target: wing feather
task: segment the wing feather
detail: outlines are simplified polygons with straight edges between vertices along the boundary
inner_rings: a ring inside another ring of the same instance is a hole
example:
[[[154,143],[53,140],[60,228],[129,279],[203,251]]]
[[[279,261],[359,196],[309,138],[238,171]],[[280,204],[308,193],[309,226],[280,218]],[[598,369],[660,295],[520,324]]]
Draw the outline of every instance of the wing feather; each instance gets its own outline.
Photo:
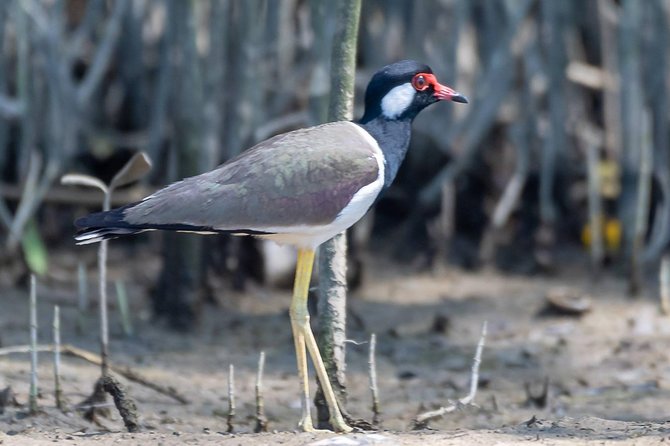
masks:
[[[356,124],[348,122],[336,122],[286,133],[262,142],[212,171],[174,183],[124,211],[124,220],[130,224],[145,225],[183,224],[200,227],[209,227],[219,230],[258,230],[263,228],[302,225],[319,225],[331,223],[359,190],[377,180],[380,168],[375,157],[375,149]]]

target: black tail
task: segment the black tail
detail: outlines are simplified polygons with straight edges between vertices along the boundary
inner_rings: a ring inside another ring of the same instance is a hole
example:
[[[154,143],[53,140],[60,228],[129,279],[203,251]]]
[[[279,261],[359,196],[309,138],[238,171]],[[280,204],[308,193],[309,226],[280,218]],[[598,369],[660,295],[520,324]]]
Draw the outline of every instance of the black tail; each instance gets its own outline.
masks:
[[[79,230],[75,238],[79,245],[96,243],[101,241],[152,230],[162,230],[186,232],[205,234],[227,233],[244,234],[262,234],[258,231],[246,230],[235,230],[231,231],[214,229],[207,226],[198,226],[190,224],[180,223],[142,223],[134,224],[128,223],[125,219],[125,210],[134,206],[139,203],[133,203],[128,205],[108,211],[99,212],[90,214],[75,221],[75,225]]]
[[[108,211],[99,212],[90,214],[75,221],[75,225],[79,230],[75,238],[79,245],[95,243],[105,240],[146,231],[148,228],[130,224],[124,220],[124,211],[137,203],[133,203],[128,205]]]

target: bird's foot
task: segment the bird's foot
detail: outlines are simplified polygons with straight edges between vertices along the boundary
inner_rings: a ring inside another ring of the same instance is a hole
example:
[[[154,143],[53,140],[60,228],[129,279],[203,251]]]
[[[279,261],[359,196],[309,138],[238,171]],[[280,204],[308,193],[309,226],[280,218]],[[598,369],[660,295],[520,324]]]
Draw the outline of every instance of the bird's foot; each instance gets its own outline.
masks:
[[[346,423],[342,417],[332,417],[330,420],[331,425],[332,425],[335,432],[342,433],[348,433],[353,431],[353,428]]]
[[[334,432],[339,433],[351,433],[354,429],[348,425],[346,423],[342,418],[336,419],[331,418],[330,422],[332,427],[333,427],[333,431],[327,429],[318,429],[314,427],[311,418],[302,418],[298,425],[300,429],[304,432],[315,433],[330,433]]]
[[[326,429],[319,429],[312,427],[308,428],[308,429],[303,426],[302,428],[303,432],[310,433],[333,433],[333,431]]]
[[[299,428],[304,432],[314,433],[325,432],[330,432],[329,430],[319,429],[314,428],[311,417],[303,417],[298,424]]]

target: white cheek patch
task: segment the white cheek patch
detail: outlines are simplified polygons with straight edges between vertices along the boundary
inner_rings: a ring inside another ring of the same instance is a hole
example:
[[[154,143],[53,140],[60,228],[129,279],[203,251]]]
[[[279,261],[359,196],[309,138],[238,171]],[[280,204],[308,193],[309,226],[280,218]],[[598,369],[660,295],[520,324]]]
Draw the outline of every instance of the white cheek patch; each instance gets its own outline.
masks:
[[[389,119],[393,119],[399,116],[410,106],[414,99],[416,91],[410,83],[408,83],[392,88],[382,99],[381,104],[382,114]]]

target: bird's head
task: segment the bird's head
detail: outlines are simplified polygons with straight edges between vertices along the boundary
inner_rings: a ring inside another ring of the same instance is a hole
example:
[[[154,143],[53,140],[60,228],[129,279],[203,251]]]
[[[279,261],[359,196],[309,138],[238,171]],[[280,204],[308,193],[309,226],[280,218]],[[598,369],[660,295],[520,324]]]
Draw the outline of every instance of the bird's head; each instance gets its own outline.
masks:
[[[430,67],[412,60],[404,60],[386,66],[374,74],[367,87],[365,97],[365,114],[361,120],[362,124],[380,116],[390,119],[414,119],[418,113],[426,107],[436,102],[445,100],[463,103],[468,103],[467,98],[450,88],[438,82]]]

